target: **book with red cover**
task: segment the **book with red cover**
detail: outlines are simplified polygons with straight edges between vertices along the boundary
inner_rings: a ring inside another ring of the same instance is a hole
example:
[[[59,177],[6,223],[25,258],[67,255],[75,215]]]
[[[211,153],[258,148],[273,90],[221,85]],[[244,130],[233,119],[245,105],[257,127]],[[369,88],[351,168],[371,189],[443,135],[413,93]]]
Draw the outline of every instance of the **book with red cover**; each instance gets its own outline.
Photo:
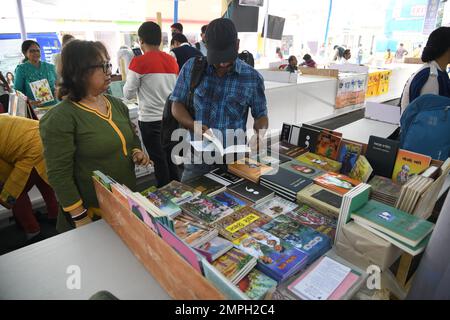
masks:
[[[315,153],[326,157],[337,161],[339,154],[339,150],[342,138],[338,136],[333,134],[332,132],[327,130],[323,130],[319,135],[316,147],[316,151]]]
[[[313,181],[317,184],[327,189],[338,193],[343,195],[350,191],[355,187],[361,183],[357,180],[356,180],[344,175],[331,172],[328,172],[316,178]]]

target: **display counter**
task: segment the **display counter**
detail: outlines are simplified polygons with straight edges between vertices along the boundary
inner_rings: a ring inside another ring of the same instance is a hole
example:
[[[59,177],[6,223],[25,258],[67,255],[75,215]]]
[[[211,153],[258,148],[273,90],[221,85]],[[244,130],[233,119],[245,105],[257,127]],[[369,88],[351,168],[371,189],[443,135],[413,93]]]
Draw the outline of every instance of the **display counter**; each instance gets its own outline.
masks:
[[[4,255],[0,256],[0,300],[24,299],[43,300],[86,300],[96,293],[103,290],[109,291],[118,298],[124,300],[163,300],[170,299],[169,295],[162,289],[158,283],[137,259],[105,221],[101,220],[81,228],[73,230]],[[74,274],[76,267],[80,268],[80,289],[69,289],[67,285]]]

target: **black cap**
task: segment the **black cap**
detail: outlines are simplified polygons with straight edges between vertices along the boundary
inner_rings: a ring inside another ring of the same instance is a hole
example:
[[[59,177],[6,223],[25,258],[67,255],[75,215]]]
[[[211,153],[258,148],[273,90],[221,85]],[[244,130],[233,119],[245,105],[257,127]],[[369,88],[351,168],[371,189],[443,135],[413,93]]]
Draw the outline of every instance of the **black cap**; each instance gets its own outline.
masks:
[[[230,19],[220,18],[210,22],[206,31],[205,39],[207,47],[207,60],[209,64],[217,64],[235,61],[238,57],[237,40],[237,32],[234,23]]]

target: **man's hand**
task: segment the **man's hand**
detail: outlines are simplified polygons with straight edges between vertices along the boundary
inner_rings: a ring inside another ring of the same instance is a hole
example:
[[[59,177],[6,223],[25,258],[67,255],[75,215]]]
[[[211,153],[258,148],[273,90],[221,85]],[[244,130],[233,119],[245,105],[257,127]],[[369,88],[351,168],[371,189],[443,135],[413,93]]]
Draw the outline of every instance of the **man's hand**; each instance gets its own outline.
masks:
[[[76,228],[78,228],[91,223],[92,221],[92,219],[90,217],[86,216],[86,217],[78,221],[74,221],[75,223]]]

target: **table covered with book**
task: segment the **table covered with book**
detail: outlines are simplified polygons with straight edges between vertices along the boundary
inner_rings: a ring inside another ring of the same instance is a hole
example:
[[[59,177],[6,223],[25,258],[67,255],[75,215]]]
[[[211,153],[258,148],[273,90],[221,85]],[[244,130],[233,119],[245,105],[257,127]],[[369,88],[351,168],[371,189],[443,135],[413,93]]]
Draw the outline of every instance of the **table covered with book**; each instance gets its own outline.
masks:
[[[435,225],[428,221],[437,200],[437,195],[450,169],[450,161],[436,161],[426,156],[399,149],[397,142],[372,136],[368,145],[344,139],[340,133],[304,124],[297,132],[287,125],[282,130],[281,142],[271,147],[267,155],[244,159],[183,183],[174,181],[160,189],[151,188],[141,193],[133,192],[99,171],[94,173],[94,179],[103,186],[155,234],[168,244],[190,264],[192,272],[201,274],[227,299],[280,299],[327,300],[358,299],[358,292],[366,290],[367,267],[374,265],[386,272],[403,253],[415,257],[424,251]]]

